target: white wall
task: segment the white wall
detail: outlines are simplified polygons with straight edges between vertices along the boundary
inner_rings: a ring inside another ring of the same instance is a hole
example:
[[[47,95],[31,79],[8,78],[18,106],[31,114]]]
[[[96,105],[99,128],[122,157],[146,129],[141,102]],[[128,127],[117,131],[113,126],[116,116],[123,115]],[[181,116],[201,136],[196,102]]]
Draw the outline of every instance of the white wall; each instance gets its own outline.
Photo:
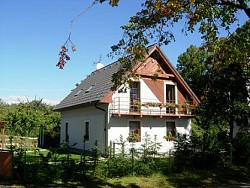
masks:
[[[104,148],[105,139],[104,124],[105,119],[104,116],[104,112],[95,108],[96,107],[88,107],[86,108],[82,108],[74,110],[64,111],[61,114],[61,128],[60,141],[62,144],[65,139],[65,124],[68,123],[69,145],[71,146],[76,143],[75,148],[83,149],[83,140],[85,133],[84,123],[85,121],[89,121],[90,122],[89,127],[89,135],[90,133],[89,141],[86,142],[86,150],[90,150],[94,147],[94,143],[96,139],[98,142],[98,146],[102,151]]]
[[[141,86],[141,102],[142,104],[146,102],[149,102],[160,103],[159,99],[158,99],[147,85],[143,80],[140,80]],[[159,113],[159,107],[149,107],[151,106],[147,107],[143,106],[142,105],[141,110],[144,113],[151,114],[155,114]]]
[[[128,136],[129,132],[129,128],[128,121],[130,120],[137,121],[141,121],[141,142],[139,142],[135,143],[135,147],[139,148],[143,142],[143,139],[146,133],[150,135],[152,141],[154,140],[155,134],[157,137],[157,142],[161,142],[162,146],[159,152],[163,153],[167,153],[174,148],[174,143],[171,141],[167,141],[163,138],[166,134],[166,122],[169,121],[174,121],[176,126],[177,133],[181,134],[181,135],[185,134],[189,135],[191,130],[191,120],[187,118],[182,119],[178,118],[154,118],[149,117],[135,118],[127,116],[123,116],[121,117],[111,117],[110,122],[108,126],[108,143],[113,142],[119,142],[120,138],[120,134],[121,136],[122,134],[123,140],[126,140]],[[127,140],[126,145],[127,149],[131,147],[131,142],[130,144]]]
[[[117,91],[113,94],[112,99],[114,101],[111,108],[114,109],[113,113],[129,113],[130,97],[130,88],[129,90],[128,88],[126,93],[120,93]],[[140,81],[140,90],[141,102],[160,102],[154,94],[147,85],[141,78]],[[156,108],[155,107],[151,107],[147,108],[143,106],[142,105],[141,110],[142,112],[146,112],[152,114],[153,114]],[[157,110],[159,111],[159,109],[157,106]]]

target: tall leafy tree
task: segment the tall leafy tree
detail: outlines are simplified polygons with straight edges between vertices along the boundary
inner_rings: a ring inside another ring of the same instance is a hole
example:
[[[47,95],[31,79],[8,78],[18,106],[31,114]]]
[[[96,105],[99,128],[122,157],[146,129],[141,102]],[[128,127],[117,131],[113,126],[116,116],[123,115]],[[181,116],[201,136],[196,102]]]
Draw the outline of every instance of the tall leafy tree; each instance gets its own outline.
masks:
[[[250,66],[249,59],[250,55],[249,51],[250,47],[250,21],[247,21],[242,27],[237,29],[229,38],[222,38],[214,42],[214,46],[207,47],[207,46],[199,48],[192,46],[189,47],[186,52],[180,55],[178,59],[177,69],[188,83],[195,90],[202,100],[206,115],[209,119],[213,119],[230,121],[237,120],[239,124],[248,125],[247,121],[249,116],[249,104],[248,100],[249,96],[249,90],[247,86],[249,84],[250,76]]]
[[[206,63],[206,62],[208,58],[208,54],[206,50],[202,48],[199,48],[193,45],[191,45],[186,51],[178,57],[177,70],[182,76],[194,92],[198,97],[200,100],[204,95],[206,90],[208,78],[208,72],[210,65]]]
[[[240,11],[244,11],[249,18],[250,16],[249,0],[238,0],[234,1],[230,0],[227,1],[223,0],[215,0],[211,1],[203,0],[193,0],[189,1],[183,0],[178,1],[174,0],[145,0],[142,4],[142,10],[136,13],[136,15],[132,16],[128,24],[123,26],[124,34],[122,39],[115,45],[111,47],[114,54],[121,56],[120,61],[124,63],[124,68],[119,72],[113,76],[114,88],[120,85],[125,79],[129,78],[129,76],[124,76],[124,72],[131,70],[132,65],[142,60],[147,50],[146,46],[147,46],[151,43],[165,44],[165,45],[174,40],[174,34],[172,30],[176,23],[183,23],[182,31],[187,34],[195,32],[196,30],[201,34],[205,44],[212,47],[214,42],[218,39],[219,29],[225,30],[229,33],[231,24],[235,23],[237,20],[237,13]],[[110,0],[109,3],[113,6],[118,6],[119,0]],[[101,2],[105,2],[107,0],[98,0]]]
[[[217,44],[213,48],[213,54],[210,59],[208,63],[213,65],[209,73],[209,81],[210,87],[208,91],[207,97],[207,101],[210,101],[210,114],[217,114],[224,119],[230,122],[230,129],[231,127],[230,135],[232,139],[233,123],[238,123],[238,125],[249,126],[248,117],[250,117],[249,110],[249,104],[247,100],[249,98],[247,86],[250,78],[250,66],[249,59],[250,55],[249,51],[250,47],[250,21],[247,21],[242,28],[238,28],[236,32],[229,37],[220,39]]]
[[[230,31],[230,26],[237,21],[238,12],[244,12],[249,18],[250,16],[249,0],[213,0],[209,1],[205,0],[178,0],[180,1],[172,0],[143,0],[141,6],[141,10],[131,17],[128,24],[121,27],[124,31],[123,38],[115,45],[111,47],[112,51],[111,56],[116,55],[120,56],[120,61],[124,63],[124,67],[119,72],[113,76],[114,87],[111,89],[116,89],[123,81],[134,75],[132,71],[129,76],[123,74],[127,71],[132,69],[133,65],[142,60],[147,50],[147,46],[153,43],[157,43],[160,45],[165,44],[165,45],[175,39],[172,29],[177,23],[181,23],[183,34],[192,33],[198,30],[207,45],[213,45],[213,41],[218,39],[219,30],[223,30]],[[95,4],[108,2],[112,6],[119,6],[119,0],[93,0],[92,4],[81,12],[77,18],[85,13],[90,8],[94,6]],[[64,67],[66,55],[63,48],[61,51],[61,56],[58,65],[61,69]],[[73,44],[70,39],[71,31],[66,42],[67,43]],[[76,20],[76,18],[71,21],[71,27]],[[59,63],[62,59],[64,63]]]
[[[193,46],[189,47],[186,52],[180,55],[178,59],[178,68],[183,77],[186,78],[190,85],[195,85],[197,91],[204,91],[201,95],[201,103],[198,115],[197,117],[198,123],[203,130],[202,141],[203,149],[214,153],[212,154],[218,156],[218,152],[222,149],[228,149],[228,143],[232,143],[234,127],[236,125],[241,126],[242,130],[248,131],[250,127],[249,123],[250,111],[250,107],[248,99],[250,97],[248,85],[250,78],[250,66],[249,59],[250,55],[249,51],[250,47],[250,21],[248,21],[240,28],[228,38],[222,38],[215,42],[214,41],[214,46],[197,48]],[[196,57],[200,54],[200,59]],[[206,56],[202,55],[207,52]],[[241,146],[243,143],[237,144]],[[245,150],[248,151],[250,147]],[[227,134],[229,131],[229,137]]]

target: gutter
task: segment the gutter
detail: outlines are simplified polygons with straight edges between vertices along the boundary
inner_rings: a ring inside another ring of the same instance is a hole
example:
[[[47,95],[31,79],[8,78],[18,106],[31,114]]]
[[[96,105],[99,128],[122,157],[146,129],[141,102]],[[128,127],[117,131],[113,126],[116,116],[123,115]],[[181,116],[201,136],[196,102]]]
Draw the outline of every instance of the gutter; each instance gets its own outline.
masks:
[[[104,112],[104,133],[105,131],[104,138],[104,143],[105,145],[104,150],[105,155],[107,151],[107,111],[104,109],[97,106],[97,103],[95,103],[95,108]]]

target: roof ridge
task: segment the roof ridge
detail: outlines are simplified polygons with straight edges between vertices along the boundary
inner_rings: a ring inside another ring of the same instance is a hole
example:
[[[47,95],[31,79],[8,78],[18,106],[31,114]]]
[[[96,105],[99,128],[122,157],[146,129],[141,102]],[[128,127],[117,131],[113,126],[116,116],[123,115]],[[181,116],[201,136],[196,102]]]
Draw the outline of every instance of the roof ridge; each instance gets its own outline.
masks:
[[[121,63],[119,60],[119,59],[111,63],[106,65],[103,67],[99,69],[97,69],[93,71],[88,75],[87,76],[87,77],[90,76],[90,75],[95,73],[96,72],[100,72],[98,71],[105,70],[108,66],[112,66],[114,64]],[[145,47],[149,50],[153,47],[158,47],[159,48],[158,44],[157,43],[153,43],[155,44],[150,45],[147,47]]]
[[[106,69],[108,67],[112,66],[114,64],[119,63],[117,62],[121,63],[117,60],[112,63],[108,64],[103,67],[99,69],[97,69],[91,72],[88,76],[91,76],[89,75],[96,73],[94,72],[99,72]]]

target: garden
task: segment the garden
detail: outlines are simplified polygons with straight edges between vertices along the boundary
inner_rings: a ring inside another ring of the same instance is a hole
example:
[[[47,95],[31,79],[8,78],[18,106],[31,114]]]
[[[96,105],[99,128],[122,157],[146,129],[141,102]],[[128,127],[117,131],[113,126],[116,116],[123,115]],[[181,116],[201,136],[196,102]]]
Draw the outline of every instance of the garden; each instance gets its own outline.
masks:
[[[67,143],[62,144],[58,147],[42,148],[36,146],[35,139],[16,137],[7,140],[8,149],[13,153],[13,176],[8,178],[1,178],[1,184],[14,185],[27,187],[31,186],[38,187],[51,187],[68,186],[72,187],[76,186],[87,187],[156,187],[186,187],[209,186],[215,186],[223,184],[232,184],[249,179],[249,163],[238,165],[229,164],[227,152],[221,152],[217,154],[215,151],[207,152],[203,153],[199,151],[191,149],[193,146],[192,140],[182,137],[178,137],[175,141],[175,151],[168,155],[159,154],[157,151],[160,144],[155,138],[150,138],[146,133],[143,137],[143,142],[140,149],[136,149],[127,145],[125,140],[121,137],[120,140],[122,146],[119,151],[115,151],[112,147],[108,148],[106,155],[102,155],[99,151],[97,141],[91,152],[86,153],[82,150],[76,150],[69,147]],[[15,143],[11,142],[15,139]]]
[[[73,150],[67,143],[59,144],[59,134],[60,114],[54,111],[52,106],[48,106],[40,100],[31,101],[26,103],[8,105],[0,101],[0,119],[6,122],[5,129],[5,145],[12,157],[11,177],[0,177],[0,184],[19,187],[56,187],[65,186],[72,187],[76,186],[85,187],[170,187],[188,187],[215,186],[223,184],[234,184],[240,181],[249,180],[250,156],[250,139],[249,130],[243,127],[237,134],[229,143],[227,131],[227,126],[222,123],[212,124],[204,128],[199,123],[194,120],[192,126],[192,137],[188,139],[185,136],[173,138],[173,135],[165,135],[166,142],[170,141],[175,143],[175,152],[170,152],[170,155],[163,155],[158,152],[159,146],[162,144],[157,141],[157,137],[152,138],[147,135],[140,135],[141,139],[135,134],[130,134],[127,139],[120,137],[119,143],[120,149],[115,149],[111,145],[107,150],[105,155],[101,154],[98,148],[100,143],[96,142],[90,153],[83,150]],[[136,149],[128,143],[139,140],[143,141],[140,148]],[[1,168],[0,172],[4,172]]]

